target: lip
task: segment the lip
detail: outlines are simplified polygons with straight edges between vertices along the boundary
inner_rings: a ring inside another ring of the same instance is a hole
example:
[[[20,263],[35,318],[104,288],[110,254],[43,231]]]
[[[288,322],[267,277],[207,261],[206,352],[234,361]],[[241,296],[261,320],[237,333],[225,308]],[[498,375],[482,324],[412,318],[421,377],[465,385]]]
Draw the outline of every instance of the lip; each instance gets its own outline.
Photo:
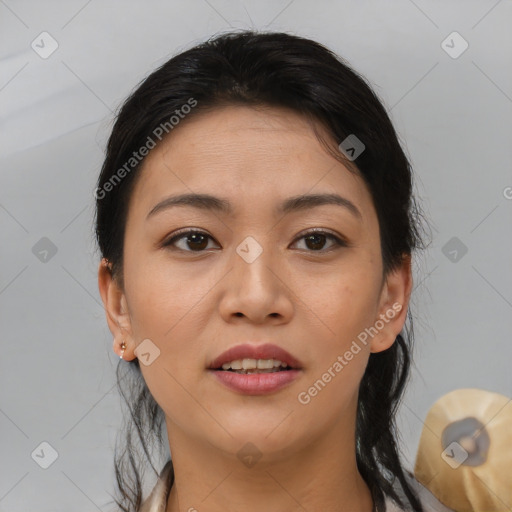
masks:
[[[296,370],[302,368],[302,363],[288,352],[279,346],[269,343],[257,345],[246,343],[232,347],[221,354],[212,361],[208,368],[214,370],[219,369],[225,363],[239,359],[249,358],[254,359],[274,359],[285,363],[291,368]],[[289,370],[286,372],[291,372],[294,370]],[[264,374],[267,375],[274,375],[272,374]],[[277,374],[282,372],[275,372]]]
[[[210,368],[209,372],[222,384],[232,391],[238,392],[245,395],[263,395],[277,391],[285,387],[299,377],[302,371],[298,369],[290,370],[286,370],[270,373],[240,374],[235,372],[225,371],[216,371]]]

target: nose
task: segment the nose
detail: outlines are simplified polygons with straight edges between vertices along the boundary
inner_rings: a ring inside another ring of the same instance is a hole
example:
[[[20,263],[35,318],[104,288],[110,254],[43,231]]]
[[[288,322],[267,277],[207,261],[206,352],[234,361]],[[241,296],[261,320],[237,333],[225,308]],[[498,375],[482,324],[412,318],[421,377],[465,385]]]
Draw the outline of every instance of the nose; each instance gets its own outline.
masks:
[[[289,322],[294,312],[293,296],[292,287],[283,271],[284,267],[283,262],[277,261],[277,255],[272,255],[270,250],[265,250],[252,262],[247,261],[234,251],[232,262],[232,269],[222,281],[222,295],[218,305],[220,314],[226,322],[243,321],[249,321],[255,324],[261,324],[269,322],[274,325]]]

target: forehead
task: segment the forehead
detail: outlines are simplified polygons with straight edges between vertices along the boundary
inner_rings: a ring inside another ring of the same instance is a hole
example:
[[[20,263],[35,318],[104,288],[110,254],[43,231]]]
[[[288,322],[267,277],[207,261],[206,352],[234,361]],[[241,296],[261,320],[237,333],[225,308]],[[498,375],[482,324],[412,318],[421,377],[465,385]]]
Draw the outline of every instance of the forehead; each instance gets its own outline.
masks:
[[[238,209],[246,205],[253,208],[279,202],[290,196],[311,193],[339,193],[356,203],[364,216],[364,210],[373,209],[370,195],[362,179],[329,154],[319,140],[311,123],[298,113],[283,108],[263,107],[227,106],[207,112],[196,113],[176,126],[162,143],[152,150],[145,159],[132,196],[130,210],[143,208],[147,211],[168,193],[208,193],[230,198]],[[318,124],[314,127],[328,140],[330,135]]]

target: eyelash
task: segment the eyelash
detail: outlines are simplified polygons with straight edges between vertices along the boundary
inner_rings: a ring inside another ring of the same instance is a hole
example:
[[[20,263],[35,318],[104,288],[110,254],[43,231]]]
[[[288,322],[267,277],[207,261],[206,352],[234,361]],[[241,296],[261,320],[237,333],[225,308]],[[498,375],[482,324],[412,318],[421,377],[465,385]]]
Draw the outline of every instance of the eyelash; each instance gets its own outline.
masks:
[[[313,229],[296,238],[293,242],[294,243],[310,235],[324,235],[329,239],[333,241],[334,245],[327,249],[313,250],[307,250],[307,252],[316,253],[326,253],[331,251],[334,249],[342,247],[348,247],[349,245],[347,241],[327,231],[319,229]],[[172,250],[180,250],[184,252],[197,253],[207,252],[207,249],[196,251],[172,247],[175,242],[190,235],[196,234],[208,236],[211,240],[215,240],[207,233],[200,230],[189,229],[185,231],[180,231],[162,244],[162,247],[166,247]]]

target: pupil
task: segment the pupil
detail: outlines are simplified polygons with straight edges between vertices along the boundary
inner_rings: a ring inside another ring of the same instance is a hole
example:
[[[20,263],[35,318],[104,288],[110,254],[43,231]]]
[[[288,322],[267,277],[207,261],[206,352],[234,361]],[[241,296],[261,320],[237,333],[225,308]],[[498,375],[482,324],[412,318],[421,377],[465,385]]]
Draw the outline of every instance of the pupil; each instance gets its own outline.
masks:
[[[189,247],[194,250],[199,250],[204,249],[207,245],[207,239],[204,235],[199,233],[194,233],[196,234],[191,234],[187,237],[188,239]],[[195,245],[193,244],[198,244],[199,241],[199,245]],[[189,245],[192,244],[192,246]]]
[[[306,243],[309,249],[322,249],[325,243],[325,235],[319,234],[311,234],[306,237]],[[308,243],[308,241],[313,241],[313,247],[311,247]]]

